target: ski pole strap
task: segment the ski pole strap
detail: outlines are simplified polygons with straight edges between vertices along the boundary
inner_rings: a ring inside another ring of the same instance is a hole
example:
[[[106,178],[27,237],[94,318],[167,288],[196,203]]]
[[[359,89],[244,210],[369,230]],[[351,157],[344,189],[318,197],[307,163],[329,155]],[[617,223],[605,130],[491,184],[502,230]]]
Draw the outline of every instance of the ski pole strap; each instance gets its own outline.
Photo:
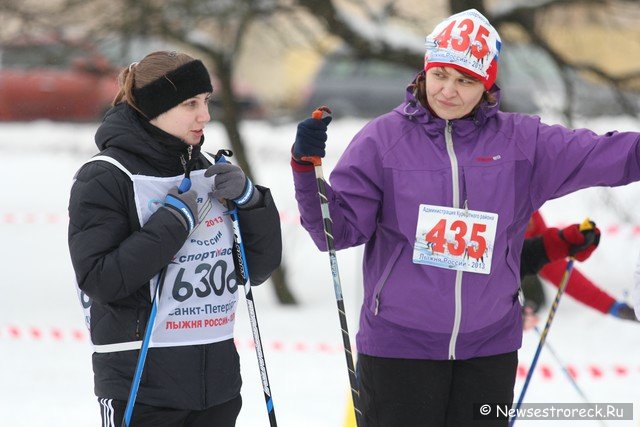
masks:
[[[254,193],[255,187],[247,175],[244,189],[242,194],[237,198],[232,201],[238,206],[242,206],[248,203],[251,199]]]

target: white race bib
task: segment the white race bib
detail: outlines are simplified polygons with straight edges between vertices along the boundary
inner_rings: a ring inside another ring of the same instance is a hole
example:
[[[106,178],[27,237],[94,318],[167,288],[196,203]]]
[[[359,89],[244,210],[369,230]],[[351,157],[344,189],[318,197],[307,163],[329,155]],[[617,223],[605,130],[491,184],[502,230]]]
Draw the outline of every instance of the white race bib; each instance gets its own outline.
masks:
[[[233,232],[229,216],[223,212],[227,209],[218,201],[209,199],[208,193],[211,188],[211,180],[204,177],[204,169],[191,172],[192,190],[198,194],[200,221],[172,261],[166,268],[162,280],[162,289],[156,315],[150,347],[182,346],[212,343],[232,338],[238,294],[238,287],[233,260]],[[134,191],[140,220],[144,224],[162,204],[167,192],[181,183],[182,176],[166,178],[150,177],[135,175],[134,180]],[[152,292],[156,291],[157,275],[152,281]]]
[[[431,265],[436,267],[485,274],[490,274],[492,256],[497,226],[498,215],[493,213],[422,204],[419,208],[419,212],[413,256],[413,262],[417,264]]]
[[[225,212],[226,208],[219,202],[208,197],[212,180],[204,177],[204,169],[191,172],[192,189],[197,193],[199,224],[189,236],[184,244],[164,271],[161,281],[162,291],[159,298],[150,347],[166,347],[205,344],[222,341],[233,337],[233,333],[239,284],[236,278],[232,249],[234,240],[231,219]],[[140,225],[144,225],[154,212],[161,207],[168,191],[181,183],[183,176],[161,177],[133,175],[117,161],[107,156],[97,156],[88,161],[105,161],[114,165],[127,174],[133,182],[135,202]],[[94,351],[101,353],[139,349],[141,340],[103,345],[94,345]],[[90,328],[92,301],[79,288],[76,284],[86,324]],[[149,291],[152,299],[158,281],[159,273],[150,282]]]

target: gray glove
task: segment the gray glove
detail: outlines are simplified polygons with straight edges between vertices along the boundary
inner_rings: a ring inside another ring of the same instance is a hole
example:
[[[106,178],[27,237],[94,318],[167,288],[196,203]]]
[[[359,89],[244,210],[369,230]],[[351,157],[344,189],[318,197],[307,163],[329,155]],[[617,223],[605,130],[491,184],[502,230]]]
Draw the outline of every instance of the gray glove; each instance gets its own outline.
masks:
[[[164,202],[164,207],[166,208],[180,220],[190,234],[198,224],[198,208],[196,200],[197,196],[196,192],[192,190],[187,191],[183,193],[179,193],[178,188],[174,187],[166,196]]]
[[[251,181],[245,174],[240,167],[229,163],[218,163],[209,167],[204,174],[205,177],[215,176],[212,193],[210,193],[211,197],[218,199],[224,199],[232,201],[240,208],[245,209],[252,207],[258,204],[262,197],[261,193],[255,189],[255,187]]]

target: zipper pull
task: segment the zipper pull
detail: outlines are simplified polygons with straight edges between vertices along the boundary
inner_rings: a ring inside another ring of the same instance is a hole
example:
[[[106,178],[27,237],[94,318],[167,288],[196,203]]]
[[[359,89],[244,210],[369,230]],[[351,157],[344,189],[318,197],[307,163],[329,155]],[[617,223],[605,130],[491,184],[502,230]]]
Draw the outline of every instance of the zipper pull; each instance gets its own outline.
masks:
[[[518,299],[521,306],[522,307],[526,306],[525,305],[525,299],[523,291],[521,285],[518,289]]]
[[[191,160],[193,147],[192,146],[188,146],[187,153],[187,158],[186,160],[184,154],[180,154],[180,161],[184,171],[187,172],[187,165],[190,160]]]
[[[187,160],[185,160],[185,158],[183,154],[181,154],[180,157],[180,161],[184,171],[186,172]]]
[[[377,316],[379,312],[379,296],[378,294],[375,298],[375,304],[374,315],[376,315]]]

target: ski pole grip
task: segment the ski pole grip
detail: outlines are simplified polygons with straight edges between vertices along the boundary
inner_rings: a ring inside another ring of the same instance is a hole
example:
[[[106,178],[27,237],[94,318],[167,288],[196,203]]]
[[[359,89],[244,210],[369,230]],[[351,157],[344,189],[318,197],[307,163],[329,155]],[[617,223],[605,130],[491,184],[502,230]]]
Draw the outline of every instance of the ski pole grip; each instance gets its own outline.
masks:
[[[583,221],[580,225],[579,228],[580,231],[585,231],[594,229],[595,223],[592,221],[587,217]]]
[[[595,232],[595,222],[591,221],[588,217],[580,224],[579,229],[583,234],[585,239],[585,243],[580,247],[588,247],[593,244],[596,240],[597,236]]]
[[[320,166],[322,165],[322,161],[321,157],[315,156],[303,156],[305,157],[301,157],[301,160],[308,162],[309,162],[315,166]]]
[[[180,194],[185,193],[185,192],[190,190],[191,186],[191,182],[190,178],[185,177],[181,182],[178,188],[179,195]]]
[[[324,113],[331,114],[331,110],[326,106],[321,106],[312,112],[311,116],[313,119],[320,120],[323,118]],[[322,166],[322,161],[321,157],[317,156],[305,156],[300,159],[311,163],[315,166]]]

